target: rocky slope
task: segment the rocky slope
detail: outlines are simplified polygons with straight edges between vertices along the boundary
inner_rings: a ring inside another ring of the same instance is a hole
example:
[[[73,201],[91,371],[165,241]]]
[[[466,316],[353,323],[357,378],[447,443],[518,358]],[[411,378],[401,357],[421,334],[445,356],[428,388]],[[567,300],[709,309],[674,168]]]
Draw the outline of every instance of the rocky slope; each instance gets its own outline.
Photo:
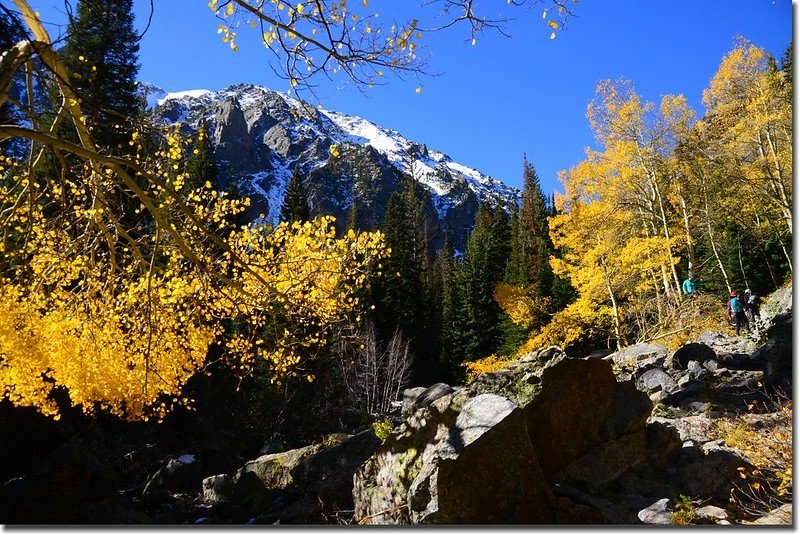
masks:
[[[221,181],[220,188],[227,189],[234,181],[242,194],[249,195],[254,202],[250,215],[255,218],[263,215],[267,221],[277,221],[285,190],[295,165],[300,169],[313,211],[331,214],[342,220],[353,202],[358,206],[362,229],[381,226],[389,195],[398,189],[403,174],[413,176],[418,182],[420,191],[431,195],[424,211],[433,235],[439,244],[447,225],[453,229],[456,247],[462,247],[480,201],[506,206],[519,202],[519,191],[470,167],[455,162],[444,153],[407,139],[396,131],[384,128],[364,119],[313,106],[260,86],[239,84],[219,91],[198,90],[168,93],[152,86],[145,86],[152,115],[156,121],[167,124],[179,123],[188,131],[196,129],[201,120],[205,120],[211,134]],[[331,157],[331,148],[334,144],[339,150],[339,157]]]
[[[765,467],[759,448],[770,442],[791,461],[791,435],[792,355],[792,305],[790,288],[768,300],[761,312],[769,311],[759,338],[732,337],[723,333],[707,333],[672,352],[660,344],[639,344],[605,357],[569,356],[557,347],[541,349],[496,372],[483,374],[466,386],[437,385],[406,390],[398,414],[388,415],[395,427],[381,440],[366,422],[352,422],[322,442],[286,450],[279,444],[265,444],[259,453],[223,467],[216,455],[172,446],[172,457],[150,458],[151,445],[117,458],[113,469],[78,441],[69,441],[0,487],[0,523],[44,523],[383,524],[670,524],[674,523],[788,525],[792,523],[791,485],[787,494],[777,494],[774,468]],[[150,474],[129,487],[120,487],[115,477],[132,471],[140,463]],[[218,433],[223,448],[232,449],[237,442]],[[746,443],[747,431],[755,441],[755,449]],[[772,478],[772,492],[757,491],[765,488]],[[103,441],[110,444],[116,435],[108,434]]]

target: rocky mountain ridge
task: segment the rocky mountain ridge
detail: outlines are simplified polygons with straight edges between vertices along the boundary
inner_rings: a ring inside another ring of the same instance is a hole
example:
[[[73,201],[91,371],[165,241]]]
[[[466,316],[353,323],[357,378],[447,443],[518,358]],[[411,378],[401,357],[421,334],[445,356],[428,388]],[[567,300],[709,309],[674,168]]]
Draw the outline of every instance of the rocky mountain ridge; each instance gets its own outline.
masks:
[[[317,107],[263,87],[250,84],[237,84],[219,91],[197,90],[169,93],[148,84],[142,88],[153,119],[160,124],[179,124],[187,132],[196,131],[204,121],[212,141],[222,190],[235,183],[240,194],[250,196],[253,203],[249,216],[273,223],[277,221],[286,187],[295,167],[300,170],[313,212],[335,215],[341,224],[354,201],[358,209],[360,226],[365,229],[381,227],[389,196],[400,188],[403,175],[411,176],[417,181],[419,194],[426,198],[424,214],[435,243],[441,243],[447,225],[453,230],[456,247],[463,245],[480,202],[507,207],[520,202],[520,192],[477,170],[454,161],[444,153],[408,139],[396,131],[379,126],[365,119]]]

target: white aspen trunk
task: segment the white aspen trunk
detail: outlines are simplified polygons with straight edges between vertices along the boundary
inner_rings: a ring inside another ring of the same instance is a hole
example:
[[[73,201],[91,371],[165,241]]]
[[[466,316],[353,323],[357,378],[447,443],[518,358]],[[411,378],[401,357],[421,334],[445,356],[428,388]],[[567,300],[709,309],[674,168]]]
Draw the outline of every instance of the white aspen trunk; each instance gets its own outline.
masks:
[[[717,248],[716,245],[709,215],[708,210],[707,197],[705,200],[705,216],[707,231],[712,250],[723,277],[729,294],[732,290],[727,273],[725,269]]]
[[[767,132],[767,145],[769,146],[773,161],[775,165],[775,170],[778,174],[777,178],[773,175],[773,170],[769,164],[767,167],[769,181],[779,205],[784,219],[787,224],[790,234],[793,234],[793,224],[792,207],[790,202],[783,182],[781,169],[770,137],[769,132]],[[764,141],[760,131],[757,138],[758,144],[759,154],[765,161],[769,162],[769,158],[764,149]]]
[[[783,214],[786,220],[790,234],[792,234],[793,223],[792,204],[788,197],[787,190],[786,192],[784,173],[777,156],[777,151],[773,137],[768,129],[767,131],[767,139],[776,173],[777,173],[777,187],[779,191]]]
[[[614,329],[616,344],[616,349],[618,352],[621,348],[620,319],[619,312],[615,296],[611,284],[605,262],[602,263],[602,264],[606,286],[610,298],[612,303],[612,312],[614,320]]]
[[[685,236],[687,245],[688,267],[690,273],[693,273],[696,261],[694,251],[694,243],[691,234],[690,218],[687,205],[679,184],[678,187],[678,196],[683,219]]]
[[[672,297],[676,304],[679,302],[679,298],[680,292],[681,284],[674,264],[671,260],[674,256],[672,251],[671,238],[667,222],[666,214],[662,197],[655,176],[651,176],[653,187],[656,197],[663,227],[663,232],[664,236],[667,240],[667,250],[670,260],[669,265],[674,284],[675,284],[674,288],[676,291],[668,293],[668,297]]]

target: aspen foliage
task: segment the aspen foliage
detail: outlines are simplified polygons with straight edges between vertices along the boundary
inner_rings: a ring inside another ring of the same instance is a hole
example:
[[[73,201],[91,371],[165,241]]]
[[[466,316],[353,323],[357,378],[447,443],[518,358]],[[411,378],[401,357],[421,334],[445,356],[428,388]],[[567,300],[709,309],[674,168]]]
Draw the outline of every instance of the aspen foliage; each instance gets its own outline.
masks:
[[[25,0],[15,0],[38,42],[20,44],[18,50],[36,53],[46,68],[56,74],[54,90],[63,99],[52,126],[36,119],[30,127],[0,125],[0,139],[19,137],[30,141],[28,158],[4,156],[0,162],[0,350],[0,394],[16,405],[32,406],[57,419],[62,408],[56,401],[55,390],[67,391],[70,403],[86,412],[104,411],[131,419],[161,418],[176,404],[191,404],[181,393],[182,385],[204,367],[210,345],[222,346],[225,358],[245,374],[261,359],[275,382],[293,376],[314,380],[305,363],[317,357],[337,328],[360,320],[362,304],[357,297],[368,284],[373,264],[385,256],[382,233],[349,233],[337,239],[331,218],[275,227],[234,224],[230,222],[249,207],[249,199],[235,199],[216,191],[208,180],[188,174],[188,150],[194,142],[182,136],[178,125],[159,133],[139,128],[130,135],[131,158],[110,157],[96,150],[77,97],[66,83],[66,69],[49,45],[49,36]],[[54,136],[60,122],[74,126],[78,144]],[[22,67],[24,57],[13,54],[2,56],[3,73]],[[7,77],[3,79],[0,104],[8,97]],[[225,324],[236,323],[235,333],[226,332]],[[24,109],[35,118],[36,108]]]
[[[503,357],[492,354],[484,358],[472,361],[463,362],[461,365],[465,370],[467,374],[467,384],[480,375],[487,373],[492,373],[507,367],[515,360],[513,358]]]
[[[730,53],[725,56],[704,95],[707,115],[698,121],[682,95],[665,95],[658,106],[641,98],[628,80],[601,81],[586,113],[599,145],[586,151],[586,159],[559,176],[565,192],[556,198],[557,215],[550,220],[550,238],[562,256],[549,258],[555,275],[568,278],[578,294],[577,299],[555,315],[520,348],[520,354],[551,343],[565,346],[587,339],[612,339],[620,346],[660,334],[678,339],[723,316],[702,296],[687,304],[680,290],[678,270],[685,276],[699,267],[726,296],[737,279],[748,285],[747,263],[751,282],[769,288],[769,281],[756,279],[755,273],[770,276],[775,287],[783,283],[781,268],[791,273],[791,251],[785,243],[791,236],[792,177],[791,84],[763,50],[740,38]],[[754,237],[749,250],[742,250],[741,233]],[[693,319],[687,315],[702,303],[703,313]],[[506,311],[515,311],[515,306],[506,298]],[[782,253],[785,266],[774,261]],[[757,265],[760,255],[767,265]],[[706,258],[697,258],[701,249]]]
[[[703,103],[709,110],[709,123],[716,128],[716,136],[710,140],[713,153],[720,155],[727,175],[755,200],[744,207],[752,213],[752,207],[758,206],[760,218],[782,219],[787,233],[791,236],[793,225],[792,203],[793,181],[793,133],[792,124],[791,85],[786,82],[785,73],[775,68],[770,57],[764,50],[741,38],[732,51],[725,56],[703,95]]]
[[[234,200],[214,191],[208,183],[186,194],[186,200],[165,194],[167,188],[179,190],[187,175],[173,172],[174,162],[183,160],[180,138],[174,130],[167,137],[167,147],[151,162],[165,183],[151,189],[173,230],[180,226],[190,257],[156,221],[154,231],[129,242],[110,235],[115,215],[91,206],[86,185],[92,174],[62,178],[61,185],[46,180],[38,186],[27,181],[23,169],[11,160],[0,195],[0,205],[10,208],[26,187],[39,193],[33,203],[18,207],[6,222],[2,257],[3,277],[0,281],[0,309],[7,320],[0,329],[0,382],[4,395],[17,405],[31,405],[54,417],[58,410],[50,395],[53,388],[65,387],[73,404],[88,412],[102,410],[132,418],[164,415],[171,403],[190,403],[179,396],[182,384],[203,367],[209,345],[222,342],[222,320],[239,317],[246,326],[224,343],[227,354],[245,372],[259,359],[266,360],[275,381],[288,376],[314,377],[303,371],[303,358],[312,358],[338,324],[359,319],[356,291],[366,285],[371,262],[383,256],[382,235],[376,232],[335,237],[331,217],[294,225],[281,224],[275,229],[250,226],[230,231],[221,248],[201,235],[199,224],[225,230],[227,216],[241,212],[249,203],[248,199]],[[176,206],[180,201],[188,211],[185,216]],[[269,328],[273,343],[263,341]],[[113,183],[111,175],[102,175],[103,182]]]

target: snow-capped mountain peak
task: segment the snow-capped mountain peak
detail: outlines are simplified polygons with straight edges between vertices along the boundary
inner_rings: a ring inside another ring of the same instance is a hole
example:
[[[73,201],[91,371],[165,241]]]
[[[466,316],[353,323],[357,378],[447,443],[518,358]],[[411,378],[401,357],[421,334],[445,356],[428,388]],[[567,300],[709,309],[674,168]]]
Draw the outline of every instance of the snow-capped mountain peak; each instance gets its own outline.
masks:
[[[471,225],[479,202],[509,206],[519,202],[519,191],[471,167],[455,162],[442,151],[429,149],[423,144],[407,139],[395,130],[385,128],[363,118],[314,106],[269,89],[251,84],[237,84],[218,91],[202,89],[168,92],[148,86],[148,103],[155,118],[166,123],[180,123],[188,130],[196,129],[202,119],[207,124],[214,145],[217,164],[224,187],[236,182],[240,192],[250,195],[260,215],[275,222],[290,174],[297,166],[304,178],[312,208],[341,217],[355,201],[364,226],[379,227],[391,192],[398,189],[402,175],[411,175],[423,189],[430,192],[431,218],[436,220],[442,233],[445,226],[451,226],[459,243]],[[340,148],[341,156],[332,158],[331,148],[334,144]]]

